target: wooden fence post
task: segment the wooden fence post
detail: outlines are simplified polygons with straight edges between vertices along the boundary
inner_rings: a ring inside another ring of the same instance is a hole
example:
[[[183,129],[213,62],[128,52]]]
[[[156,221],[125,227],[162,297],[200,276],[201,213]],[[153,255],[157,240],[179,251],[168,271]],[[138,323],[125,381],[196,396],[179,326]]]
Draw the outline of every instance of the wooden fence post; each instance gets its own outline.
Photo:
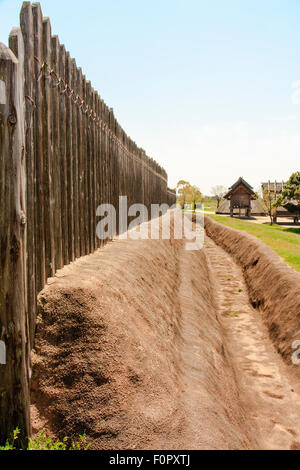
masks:
[[[78,205],[79,193],[78,173],[79,163],[79,141],[77,131],[77,125],[78,115],[80,111],[77,105],[71,99],[72,111],[72,142],[73,156],[72,154],[73,162],[73,216],[74,250],[74,257],[79,259],[80,255],[79,213],[78,211],[79,203]],[[71,59],[72,71],[72,78],[71,87],[75,94],[77,91],[77,68],[75,59]]]
[[[0,441],[2,445],[18,425],[21,431],[20,442],[24,441],[30,434],[29,395],[29,368],[28,345],[29,340],[26,307],[26,285],[25,262],[26,237],[25,190],[25,154],[23,75],[19,62],[11,50],[4,45],[0,43],[0,192],[0,251],[1,255],[0,272],[0,340],[5,343],[6,355],[6,364],[0,365]],[[21,64],[23,54],[21,37],[19,34],[17,43]]]
[[[55,205],[54,201],[53,162],[53,147],[52,124],[51,120],[53,112],[52,105],[52,100],[51,77],[49,74],[49,69],[52,69],[52,54],[51,31],[51,26],[49,18],[44,18],[42,24],[42,51],[43,61],[47,64],[47,72],[44,76],[42,81],[43,105],[43,145],[44,167],[44,179],[43,183],[45,208],[44,207],[45,227],[45,265],[46,279],[54,275],[56,270],[55,263],[55,245],[54,222],[54,213]]]
[[[83,115],[82,108],[78,109],[77,122],[78,161],[78,206],[79,228],[80,252],[80,256],[83,256],[85,253],[85,244],[84,237],[85,231],[84,208],[84,158],[85,156],[83,144]],[[77,72],[77,92],[80,97],[82,97],[82,71],[80,67]]]
[[[61,178],[61,209],[62,231],[62,240],[63,262],[65,265],[69,264],[69,252],[68,243],[69,239],[68,232],[68,191],[67,168],[66,139],[66,128],[68,123],[66,121],[66,97],[63,89],[63,83],[61,83],[59,89],[60,102],[59,103],[59,110],[60,114],[59,119],[60,126],[59,130],[60,140],[60,158],[61,172],[60,170]],[[59,74],[62,80],[65,80],[65,74],[66,52],[64,45],[60,45],[59,54]]]
[[[34,141],[36,178],[35,191],[36,233],[36,286],[36,295],[42,290],[46,282],[45,234],[45,193],[44,189],[45,167],[45,162],[43,150],[43,123],[44,99],[42,87],[42,81],[43,47],[42,41],[43,25],[43,20],[41,8],[39,3],[32,4],[33,27],[34,37],[33,35],[34,51],[34,75],[33,98],[35,102],[34,123]]]
[[[35,104],[33,100],[33,88],[34,66],[33,21],[32,10],[30,2],[24,2],[21,11],[21,27],[24,44],[24,74],[25,83],[24,86],[24,93],[27,97],[25,104],[25,142],[26,164],[26,177],[27,183],[26,193],[27,215],[27,284],[28,309],[31,344],[33,348],[35,323],[36,319],[36,295],[37,291],[35,274],[36,256],[36,239],[35,228],[36,224],[35,203],[35,179],[36,181],[35,170],[34,137],[34,116]]]
[[[74,236],[74,220],[73,189],[74,191],[73,182],[73,166],[74,166],[72,132],[72,102],[67,89],[65,93],[66,113],[66,129],[65,127],[66,135],[66,175],[67,191],[66,195],[67,199],[67,217],[65,222],[68,226],[68,256],[69,262],[74,261],[75,257],[74,245],[75,241]],[[65,64],[65,76],[66,84],[70,87],[72,80],[72,66],[70,53],[66,51]]]
[[[61,212],[62,206],[62,189],[61,172],[62,170],[61,165],[60,132],[60,100],[59,91],[56,82],[56,86],[52,86],[52,131],[53,153],[53,174],[54,208],[54,221],[55,243],[55,265],[56,269],[62,268],[64,264],[62,242],[62,226],[64,223]],[[51,37],[52,48],[52,65],[57,77],[59,76],[59,56],[60,46],[58,36]]]

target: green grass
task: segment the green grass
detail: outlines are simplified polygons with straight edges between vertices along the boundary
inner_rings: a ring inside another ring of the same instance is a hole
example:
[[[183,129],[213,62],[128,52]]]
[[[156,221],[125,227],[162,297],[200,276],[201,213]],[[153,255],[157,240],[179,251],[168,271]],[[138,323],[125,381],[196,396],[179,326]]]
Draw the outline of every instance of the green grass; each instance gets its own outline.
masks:
[[[205,198],[205,200],[201,203],[204,209],[204,212],[215,212],[217,208],[217,201],[213,199],[209,199]],[[184,211],[184,209],[181,209],[185,212],[189,213],[192,211],[188,210]]]
[[[45,431],[42,431],[40,435],[33,439],[30,439],[26,450],[41,450],[45,451],[52,450],[56,451],[75,450],[88,450],[90,446],[86,441],[86,435],[79,435],[79,441],[70,441],[68,437],[66,437],[61,441],[56,441],[49,437],[47,437]],[[13,451],[19,449],[18,440],[20,432],[18,428],[13,432],[13,435],[11,439],[7,441],[5,446],[0,447],[0,451]]]
[[[204,202],[203,201],[204,211],[206,211],[215,212],[217,207],[217,201],[214,199],[209,199]]]
[[[210,217],[218,222],[230,227],[243,231],[255,236],[267,245],[269,246],[293,268],[298,271],[300,271],[300,228],[286,228],[276,225],[271,226],[270,224],[258,224],[247,222],[234,218],[213,215],[209,215]]]

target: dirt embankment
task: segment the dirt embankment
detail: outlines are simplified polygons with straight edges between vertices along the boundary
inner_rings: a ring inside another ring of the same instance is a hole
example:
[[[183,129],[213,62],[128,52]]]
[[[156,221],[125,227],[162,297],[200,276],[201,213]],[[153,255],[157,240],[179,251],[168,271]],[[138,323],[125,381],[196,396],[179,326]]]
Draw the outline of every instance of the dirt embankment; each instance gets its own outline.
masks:
[[[253,236],[225,226],[214,221],[208,217],[205,217],[205,231],[214,241],[231,255],[241,267],[248,287],[250,301],[254,307],[259,309],[269,330],[270,336],[278,351],[289,365],[294,367],[294,373],[299,375],[300,366],[292,366],[291,355],[296,351],[292,348],[293,341],[300,340],[300,275],[286,264],[281,258],[262,242]]]
[[[39,296],[40,311],[33,368],[32,416],[35,432],[44,427],[55,436],[77,436],[85,431],[93,449],[138,449],[157,448],[240,449],[258,447],[239,403],[239,394],[217,317],[213,290],[204,251],[190,252],[184,250],[184,240],[122,240],[118,239],[92,255],[82,258],[58,273]]]

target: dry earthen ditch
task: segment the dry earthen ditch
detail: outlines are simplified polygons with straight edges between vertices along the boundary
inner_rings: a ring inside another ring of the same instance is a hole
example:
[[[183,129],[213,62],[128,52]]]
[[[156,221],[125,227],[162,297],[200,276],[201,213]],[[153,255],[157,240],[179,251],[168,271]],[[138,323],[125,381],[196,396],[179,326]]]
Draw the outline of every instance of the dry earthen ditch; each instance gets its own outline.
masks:
[[[185,240],[143,240],[117,239],[92,255],[82,258],[58,272],[55,278],[51,279],[39,298],[40,310],[33,363],[32,416],[35,433],[44,428],[54,436],[75,436],[85,431],[93,449],[300,449],[300,366],[292,364],[293,342],[300,339],[300,275],[284,264],[282,260],[258,240],[207,219],[204,249],[197,251],[185,251]]]

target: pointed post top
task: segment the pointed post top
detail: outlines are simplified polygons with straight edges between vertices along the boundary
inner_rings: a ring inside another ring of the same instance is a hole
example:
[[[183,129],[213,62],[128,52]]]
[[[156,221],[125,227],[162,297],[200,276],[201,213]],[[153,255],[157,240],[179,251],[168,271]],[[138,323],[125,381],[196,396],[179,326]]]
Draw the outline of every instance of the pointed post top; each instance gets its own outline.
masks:
[[[0,42],[0,60],[11,61],[14,63],[18,63],[18,61],[11,49],[9,48],[4,44]]]

